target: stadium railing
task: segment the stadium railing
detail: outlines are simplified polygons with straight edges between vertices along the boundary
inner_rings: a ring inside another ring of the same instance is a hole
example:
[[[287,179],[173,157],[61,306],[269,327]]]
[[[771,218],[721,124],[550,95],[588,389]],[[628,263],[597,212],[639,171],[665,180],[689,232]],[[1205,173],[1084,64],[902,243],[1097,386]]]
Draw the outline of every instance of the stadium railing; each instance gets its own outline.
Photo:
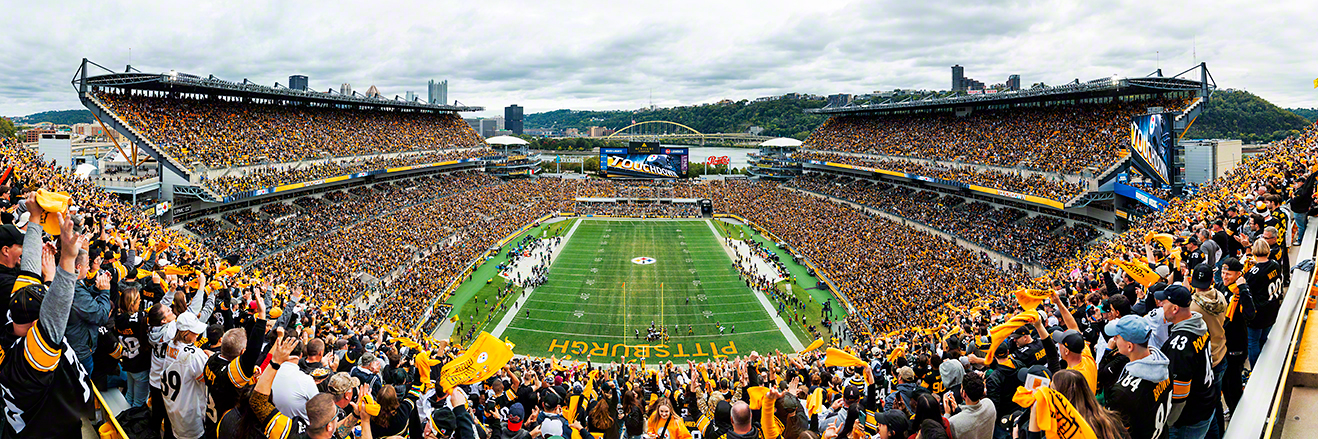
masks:
[[[1281,425],[1278,421],[1286,407],[1285,401],[1289,398],[1291,386],[1287,381],[1294,361],[1300,334],[1305,323],[1304,314],[1309,296],[1308,290],[1314,279],[1314,273],[1296,270],[1292,274],[1290,286],[1286,293],[1276,320],[1269,333],[1265,344],[1252,371],[1242,397],[1233,414],[1224,437],[1237,438],[1250,438],[1271,437]],[[1318,218],[1310,217],[1306,232],[1298,253],[1293,263],[1314,258],[1318,235]]]

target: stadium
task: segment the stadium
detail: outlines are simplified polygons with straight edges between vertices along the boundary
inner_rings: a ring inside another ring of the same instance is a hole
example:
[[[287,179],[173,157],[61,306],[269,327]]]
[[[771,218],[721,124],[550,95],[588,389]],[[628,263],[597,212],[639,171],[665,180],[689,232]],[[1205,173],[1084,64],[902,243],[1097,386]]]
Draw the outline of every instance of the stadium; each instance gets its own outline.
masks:
[[[1292,206],[1312,195],[1318,152],[1318,125],[1205,176],[1191,172],[1201,156],[1178,142],[1217,88],[1205,63],[1175,75],[1117,77],[998,93],[960,93],[808,110],[829,117],[802,142],[769,141],[752,155],[751,178],[687,178],[688,147],[638,141],[625,148],[600,148],[598,175],[548,173],[541,155],[516,139],[484,138],[460,118],[478,107],[272,87],[183,73],[114,72],[84,58],[72,82],[80,100],[101,125],[128,140],[94,152],[52,142],[4,146],[11,201],[5,218],[23,249],[21,267],[37,267],[43,227],[61,247],[36,274],[55,280],[46,297],[60,297],[68,234],[87,234],[79,288],[117,317],[148,320],[151,333],[167,326],[182,336],[126,357],[59,355],[29,359],[35,369],[91,371],[96,403],[78,407],[78,395],[51,396],[109,435],[156,428],[179,436],[194,422],[223,438],[232,412],[277,429],[298,412],[256,410],[283,404],[278,370],[256,366],[300,356],[305,376],[339,401],[384,405],[404,422],[363,423],[378,436],[440,433],[468,438],[497,436],[516,412],[563,399],[537,409],[566,419],[562,435],[617,437],[622,418],[597,430],[593,407],[627,397],[666,402],[681,420],[673,435],[731,434],[747,405],[762,439],[798,433],[868,437],[916,431],[930,422],[952,433],[955,415],[991,400],[993,428],[1043,428],[1050,437],[1159,437],[1182,428],[1212,428],[1222,438],[1278,433],[1289,395],[1306,387],[1310,359],[1301,337],[1314,280],[1315,231]],[[208,410],[176,414],[179,382],[152,384],[150,395],[113,382],[112,369],[141,374],[147,355],[192,346],[208,351],[201,388]],[[1072,436],[1059,436],[1019,396],[1058,395],[1071,411],[1084,405]],[[147,347],[140,330],[123,323],[105,331],[93,350]],[[1160,356],[1174,365],[1156,378],[1124,371]],[[1038,375],[1080,386],[1048,392],[1023,387]],[[365,386],[371,398],[345,399],[336,372]],[[732,423],[714,422],[718,404],[731,405]],[[39,332],[64,331],[49,324],[43,304]],[[302,400],[303,428],[318,415]],[[69,431],[28,423],[51,438]],[[453,416],[469,400],[486,408]],[[74,171],[90,163],[100,170],[89,178]],[[122,417],[149,400],[139,417]]]

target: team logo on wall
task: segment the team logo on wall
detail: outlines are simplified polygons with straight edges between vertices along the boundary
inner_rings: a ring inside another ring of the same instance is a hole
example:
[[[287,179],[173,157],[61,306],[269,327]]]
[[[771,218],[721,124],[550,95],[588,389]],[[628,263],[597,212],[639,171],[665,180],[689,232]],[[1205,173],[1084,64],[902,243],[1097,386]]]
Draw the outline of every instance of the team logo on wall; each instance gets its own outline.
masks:
[[[640,265],[647,265],[655,263],[657,261],[653,258],[647,257],[638,257],[631,260],[632,263]]]

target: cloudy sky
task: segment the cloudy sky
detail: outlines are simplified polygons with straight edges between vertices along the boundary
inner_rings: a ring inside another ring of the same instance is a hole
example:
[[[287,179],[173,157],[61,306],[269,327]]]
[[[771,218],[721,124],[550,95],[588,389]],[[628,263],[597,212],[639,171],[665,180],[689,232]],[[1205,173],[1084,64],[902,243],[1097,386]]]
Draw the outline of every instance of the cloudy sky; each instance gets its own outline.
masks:
[[[1052,84],[1110,76],[1144,76],[1160,66],[1171,75],[1206,60],[1220,88],[1245,88],[1283,107],[1318,107],[1318,55],[1313,38],[1318,9],[1303,1],[888,1],[606,1],[326,2],[230,1],[218,3],[43,0],[8,4],[0,43],[7,53],[0,65],[0,115],[17,116],[45,110],[81,108],[69,82],[83,56],[118,71],[130,62],[144,72],[178,71],[271,85],[297,73],[309,76],[311,88],[325,90],[346,82],[361,92],[375,84],[387,97],[413,91],[424,96],[428,79],[449,79],[449,98],[486,107],[488,116],[515,102],[534,112],[558,109],[634,109],[650,104],[673,106],[800,92],[820,94],[860,93],[897,88],[947,89],[953,63],[965,66],[967,75],[987,83],[1003,82],[1008,74],[1020,74],[1025,85],[1040,81]]]

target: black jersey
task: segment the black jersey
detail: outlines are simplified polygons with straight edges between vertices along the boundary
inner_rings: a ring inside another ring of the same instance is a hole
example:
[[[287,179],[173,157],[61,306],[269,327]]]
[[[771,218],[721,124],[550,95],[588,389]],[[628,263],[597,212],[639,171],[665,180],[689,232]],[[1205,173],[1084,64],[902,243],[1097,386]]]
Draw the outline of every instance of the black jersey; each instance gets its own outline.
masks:
[[[1249,328],[1262,329],[1271,327],[1275,321],[1285,292],[1284,287],[1284,278],[1281,266],[1274,259],[1266,262],[1256,264],[1245,274],[1246,282],[1253,297],[1256,310],[1256,316],[1249,324]]]
[[[4,400],[4,414],[6,421],[5,436],[41,438],[78,436],[82,423],[65,421],[91,417],[94,409],[90,378],[65,338],[57,342],[45,333],[49,330],[39,321],[22,337],[12,337],[12,325],[5,327],[4,348],[0,360],[0,393]]]
[[[1171,382],[1170,378],[1157,382],[1141,378],[1132,374],[1128,364],[1112,387],[1108,389],[1106,403],[1107,407],[1116,411],[1121,415],[1132,439],[1144,439],[1159,438],[1166,432],[1165,421],[1170,412],[1171,401],[1169,389]]]
[[[1173,426],[1189,426],[1207,419],[1213,415],[1214,410],[1213,403],[1218,402],[1213,383],[1215,379],[1212,369],[1210,338],[1207,328],[1200,318],[1197,328],[1181,324],[1174,325],[1168,339],[1161,348],[1170,360],[1169,369],[1172,381],[1172,403],[1185,403],[1180,416]]]
[[[134,373],[148,371],[150,367],[150,348],[148,339],[149,331],[148,319],[144,312],[140,311],[134,313],[121,313],[116,317],[114,328],[115,334],[123,348],[121,363],[125,372]]]

